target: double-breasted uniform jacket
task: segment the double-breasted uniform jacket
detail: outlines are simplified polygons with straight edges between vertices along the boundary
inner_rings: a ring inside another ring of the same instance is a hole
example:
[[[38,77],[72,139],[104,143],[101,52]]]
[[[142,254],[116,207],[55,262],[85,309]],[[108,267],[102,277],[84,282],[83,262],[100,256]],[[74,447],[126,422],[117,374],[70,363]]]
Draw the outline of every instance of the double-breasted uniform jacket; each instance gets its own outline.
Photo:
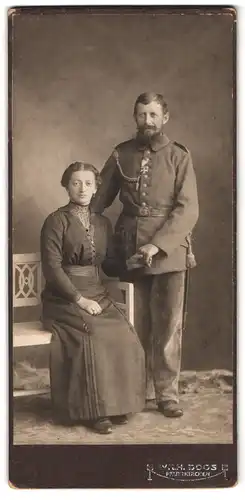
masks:
[[[191,246],[191,233],[198,219],[198,200],[196,180],[190,152],[182,145],[168,139],[166,135],[162,134],[152,140],[147,147],[136,137],[118,145],[106,163],[101,173],[102,177],[102,183],[97,192],[92,206],[93,210],[100,213],[110,206],[118,194],[123,207],[115,228],[115,239],[117,251],[117,255],[123,264],[144,244],[151,243],[160,248],[159,252],[153,259],[151,268],[144,268],[144,274],[158,274],[175,271],[180,271],[195,265],[195,261]]]

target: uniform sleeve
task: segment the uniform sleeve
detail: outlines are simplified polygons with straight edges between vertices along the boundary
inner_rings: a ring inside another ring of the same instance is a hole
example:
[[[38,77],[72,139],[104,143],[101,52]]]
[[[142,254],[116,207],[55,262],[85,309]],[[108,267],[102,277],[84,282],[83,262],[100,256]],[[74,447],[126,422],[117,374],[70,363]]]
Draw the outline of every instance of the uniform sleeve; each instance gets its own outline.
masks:
[[[92,211],[97,213],[101,213],[112,204],[118,193],[120,188],[120,175],[117,167],[115,158],[112,154],[105,164],[101,172],[102,183],[99,187],[92,201],[91,206]]]
[[[63,254],[62,250],[62,246],[64,231],[64,226],[59,216],[55,214],[51,214],[45,221],[41,231],[41,258],[43,275],[47,283],[51,284],[54,289],[64,298],[72,302],[78,300],[81,295],[72,283],[62,267]]]
[[[155,245],[165,252],[168,257],[184,240],[193,229],[198,219],[199,211],[197,188],[195,172],[194,171],[191,156],[188,151],[183,157],[177,168],[175,191],[175,200],[174,207],[167,220],[159,230],[158,229],[150,242]]]
[[[107,249],[105,258],[101,266],[103,271],[107,276],[112,277],[117,277],[121,274],[122,270],[118,259],[116,250],[115,237],[113,233],[112,226],[109,220],[107,218],[106,220],[107,242]]]

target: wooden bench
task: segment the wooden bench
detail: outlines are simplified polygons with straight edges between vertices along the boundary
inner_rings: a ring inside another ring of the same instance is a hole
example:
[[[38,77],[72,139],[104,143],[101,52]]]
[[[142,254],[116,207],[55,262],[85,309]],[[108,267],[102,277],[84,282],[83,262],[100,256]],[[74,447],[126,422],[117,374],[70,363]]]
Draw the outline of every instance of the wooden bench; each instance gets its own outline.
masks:
[[[40,253],[31,253],[27,254],[13,254],[13,308],[37,306],[41,303],[40,297],[42,286],[42,274],[40,257]],[[28,346],[37,346],[49,344],[51,339],[52,334],[48,331],[44,330],[41,321],[33,322],[17,322],[13,323],[13,349]],[[125,313],[132,326],[134,323],[134,288],[132,283],[115,281],[115,285],[122,293],[124,302],[117,302],[117,304]],[[45,394],[49,391],[45,389],[36,389],[34,390],[14,390],[14,397],[36,394]]]

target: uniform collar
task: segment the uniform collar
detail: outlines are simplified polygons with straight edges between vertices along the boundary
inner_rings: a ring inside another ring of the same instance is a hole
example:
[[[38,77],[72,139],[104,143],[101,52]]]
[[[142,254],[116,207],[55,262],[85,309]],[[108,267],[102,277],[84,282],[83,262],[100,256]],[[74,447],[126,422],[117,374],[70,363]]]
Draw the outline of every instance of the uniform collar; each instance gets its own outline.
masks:
[[[149,144],[149,145],[153,151],[157,151],[166,146],[170,141],[168,137],[164,134],[162,133],[152,138]],[[147,145],[143,144],[145,143],[140,142],[139,138],[136,135],[136,141],[137,147],[139,150],[143,150],[147,148]]]

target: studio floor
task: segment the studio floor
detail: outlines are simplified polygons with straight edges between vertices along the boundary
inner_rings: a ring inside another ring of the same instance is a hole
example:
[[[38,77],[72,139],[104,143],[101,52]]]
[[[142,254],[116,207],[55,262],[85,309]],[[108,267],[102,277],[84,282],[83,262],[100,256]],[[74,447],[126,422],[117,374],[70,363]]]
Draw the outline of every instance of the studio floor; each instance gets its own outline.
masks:
[[[163,416],[158,412],[154,402],[149,402],[143,412],[130,416],[128,425],[113,427],[113,433],[105,436],[94,433],[82,425],[71,427],[64,427],[60,425],[55,425],[52,419],[50,396],[28,397],[16,398],[13,405],[13,422],[14,426],[13,437],[14,444],[19,445],[52,444],[58,445],[67,444],[154,444],[169,443],[177,444],[192,443],[209,444],[220,443],[232,443],[233,425],[233,401],[231,379],[229,372],[215,371],[209,372],[187,372],[181,374],[180,397],[184,412],[183,418],[171,419]]]

